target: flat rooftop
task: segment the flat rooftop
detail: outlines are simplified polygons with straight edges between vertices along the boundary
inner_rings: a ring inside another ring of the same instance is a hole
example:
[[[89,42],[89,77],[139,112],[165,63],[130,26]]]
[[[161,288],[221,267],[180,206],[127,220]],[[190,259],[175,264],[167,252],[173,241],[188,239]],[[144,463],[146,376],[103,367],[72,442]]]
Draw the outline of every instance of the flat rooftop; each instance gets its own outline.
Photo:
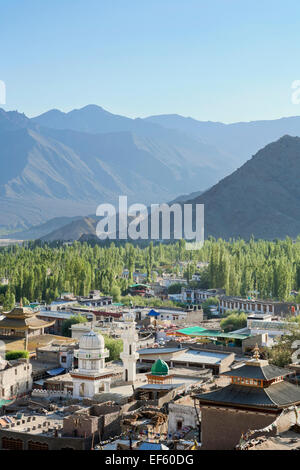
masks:
[[[219,364],[223,359],[227,358],[230,353],[224,353],[204,351],[187,349],[188,348],[146,348],[138,351],[139,354],[146,355],[168,354],[175,353],[175,352],[180,353],[174,357],[174,362],[189,362],[207,364]]]
[[[28,341],[28,351],[31,353],[35,352],[37,347],[40,347],[48,345],[54,342],[62,344],[68,344],[77,343],[77,340],[73,338],[69,338],[61,336],[48,334],[43,335],[29,336]],[[19,350],[24,350],[25,342],[25,338],[21,338],[1,335],[0,340],[4,342],[6,347],[6,351]]]
[[[138,352],[140,354],[150,354],[148,355],[155,354],[165,354],[177,352],[184,350],[183,348],[145,348],[143,349],[139,349]]]
[[[9,419],[10,423],[3,423],[4,420],[2,418],[0,428],[10,431],[30,434],[35,435],[53,436],[54,432],[54,429],[61,430],[63,427],[63,417],[54,414],[50,416],[38,415],[24,415],[18,419],[14,416],[4,416]]]
[[[223,360],[228,357],[229,354],[223,353],[204,351],[191,350],[187,350],[182,353],[175,358],[175,361],[190,362],[196,363],[211,364],[218,364]]]

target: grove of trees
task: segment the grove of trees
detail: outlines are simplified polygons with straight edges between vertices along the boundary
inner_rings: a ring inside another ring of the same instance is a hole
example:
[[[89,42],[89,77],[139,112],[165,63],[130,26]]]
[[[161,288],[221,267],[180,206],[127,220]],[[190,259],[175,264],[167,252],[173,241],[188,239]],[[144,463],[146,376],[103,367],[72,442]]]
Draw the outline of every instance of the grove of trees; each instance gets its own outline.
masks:
[[[104,294],[113,295],[115,301],[119,301],[121,297],[127,294],[128,285],[132,284],[132,275],[135,270],[146,271],[149,283],[155,270],[159,275],[163,272],[181,272],[187,279],[191,279],[192,274],[196,271],[198,262],[209,262],[208,267],[202,269],[199,287],[208,288],[224,288],[227,294],[244,297],[255,291],[259,297],[288,300],[291,289],[300,290],[300,237],[295,240],[290,239],[271,241],[260,240],[256,241],[252,239],[247,242],[243,240],[229,241],[208,239],[200,250],[185,250],[184,240],[168,244],[150,244],[145,247],[135,246],[129,243],[104,245],[75,242],[70,246],[59,244],[52,246],[45,244],[29,242],[21,246],[16,245],[0,248],[0,278],[9,278],[9,286],[0,286],[0,304],[8,310],[17,302],[24,298],[31,302],[45,300],[48,304],[63,292],[72,292],[76,295],[85,295],[92,289],[98,289]],[[129,279],[125,279],[120,276],[126,267],[129,271]]]

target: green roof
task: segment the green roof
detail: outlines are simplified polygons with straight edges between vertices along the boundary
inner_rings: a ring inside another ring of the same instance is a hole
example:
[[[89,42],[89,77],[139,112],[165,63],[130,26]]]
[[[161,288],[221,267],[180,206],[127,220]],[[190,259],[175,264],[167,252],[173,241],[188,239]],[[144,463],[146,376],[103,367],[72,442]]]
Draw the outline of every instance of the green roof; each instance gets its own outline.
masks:
[[[201,332],[206,331],[206,329],[201,327],[195,326],[197,327],[192,327],[184,328],[176,331],[179,333],[180,333],[188,335],[196,335],[200,333]]]
[[[0,399],[0,407],[4,406],[2,405],[7,405],[13,401],[11,400]]]
[[[149,288],[149,285],[143,284],[133,284],[129,286],[129,288],[140,287],[144,287]]]
[[[233,333],[235,332],[233,332],[225,333],[220,330],[211,330],[200,327],[188,327],[190,328],[186,328],[178,330],[176,332],[187,335],[192,336],[213,337],[223,338],[234,339],[238,339],[242,340],[250,336],[246,334]]]
[[[244,334],[242,334],[231,332],[233,333],[228,332],[230,333],[219,333],[217,336],[217,337],[222,338],[234,339],[238,339],[242,340],[247,338],[251,335]]]
[[[160,376],[164,376],[169,374],[169,368],[166,362],[160,359],[158,359],[153,365],[151,369],[151,374],[153,375]]]
[[[208,337],[218,337],[221,332],[222,334],[221,330],[212,330],[206,329],[198,334],[197,336]]]

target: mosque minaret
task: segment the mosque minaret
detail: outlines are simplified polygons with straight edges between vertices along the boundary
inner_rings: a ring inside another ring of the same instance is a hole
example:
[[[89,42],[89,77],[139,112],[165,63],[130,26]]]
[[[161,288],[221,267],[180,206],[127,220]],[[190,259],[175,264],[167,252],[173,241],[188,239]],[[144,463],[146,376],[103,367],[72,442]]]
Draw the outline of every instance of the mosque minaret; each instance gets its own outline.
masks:
[[[120,356],[120,357],[123,362],[124,371],[123,372],[123,380],[128,383],[134,383],[136,380],[136,362],[140,355],[136,352],[136,348],[138,340],[138,335],[136,329],[135,314],[132,312],[127,312],[123,314],[124,325],[122,334],[123,346],[123,351]]]

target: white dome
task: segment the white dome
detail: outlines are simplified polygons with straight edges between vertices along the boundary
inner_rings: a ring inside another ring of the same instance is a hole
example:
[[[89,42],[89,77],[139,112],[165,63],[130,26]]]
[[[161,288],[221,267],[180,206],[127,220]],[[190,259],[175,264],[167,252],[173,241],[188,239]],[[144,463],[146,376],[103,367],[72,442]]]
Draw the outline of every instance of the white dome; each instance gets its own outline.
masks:
[[[103,349],[105,348],[105,344],[103,336],[99,334],[96,334],[92,329],[91,331],[82,335],[79,341],[79,348],[82,349]]]

